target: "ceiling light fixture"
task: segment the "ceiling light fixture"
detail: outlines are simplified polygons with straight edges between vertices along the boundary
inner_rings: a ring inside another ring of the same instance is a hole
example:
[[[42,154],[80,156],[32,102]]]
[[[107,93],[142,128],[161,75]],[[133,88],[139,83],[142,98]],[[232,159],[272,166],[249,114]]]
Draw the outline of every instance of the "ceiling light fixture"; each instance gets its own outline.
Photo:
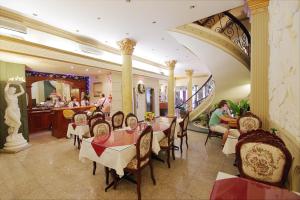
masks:
[[[36,17],[39,15],[35,13],[31,14]]]
[[[126,35],[129,35],[129,33],[126,33]]]
[[[126,0],[127,3],[130,3],[132,1],[130,0]]]
[[[97,17],[97,20],[101,20],[101,17]]]
[[[69,67],[72,69],[74,69],[74,66]]]
[[[157,22],[156,21],[152,21],[152,24],[156,24]]]
[[[163,36],[161,39],[161,40],[165,40]]]
[[[89,71],[88,67],[85,71]]]
[[[190,9],[193,9],[197,6],[193,5],[192,5],[191,4]]]
[[[78,33],[79,31],[77,28],[76,32]]]

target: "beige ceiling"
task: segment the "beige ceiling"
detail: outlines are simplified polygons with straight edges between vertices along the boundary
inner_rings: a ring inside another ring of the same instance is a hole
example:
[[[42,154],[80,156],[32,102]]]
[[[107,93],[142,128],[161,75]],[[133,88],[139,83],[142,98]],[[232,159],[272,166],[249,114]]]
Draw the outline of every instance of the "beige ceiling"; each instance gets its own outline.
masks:
[[[177,42],[167,31],[173,28],[208,16],[213,14],[239,6],[243,4],[243,0],[149,0],[132,0],[128,2],[125,0],[91,0],[87,1],[83,0],[21,0],[0,0],[0,6],[14,10],[29,17],[70,32],[92,38],[107,45],[117,48],[116,42],[126,37],[132,38],[138,42],[134,52],[135,55],[163,64],[167,60],[174,59],[178,60],[175,71],[176,74],[183,74],[185,69],[190,68],[198,72],[206,71],[206,66],[200,59]]]

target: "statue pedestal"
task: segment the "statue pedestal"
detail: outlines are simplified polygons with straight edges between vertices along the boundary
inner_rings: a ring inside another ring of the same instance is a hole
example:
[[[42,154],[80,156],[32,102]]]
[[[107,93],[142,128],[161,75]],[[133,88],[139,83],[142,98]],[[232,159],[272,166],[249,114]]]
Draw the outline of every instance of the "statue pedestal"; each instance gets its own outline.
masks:
[[[6,142],[2,151],[1,152],[11,153],[15,153],[28,148],[30,146],[27,141],[28,140],[25,140],[21,132],[17,134],[12,134],[6,137]]]

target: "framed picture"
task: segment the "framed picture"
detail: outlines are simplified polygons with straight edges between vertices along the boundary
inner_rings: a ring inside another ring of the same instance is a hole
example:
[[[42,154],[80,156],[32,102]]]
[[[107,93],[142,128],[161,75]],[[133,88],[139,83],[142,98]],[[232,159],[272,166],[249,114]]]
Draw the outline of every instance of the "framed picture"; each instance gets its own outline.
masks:
[[[102,82],[94,82],[93,85],[93,96],[96,97],[100,97],[100,96],[102,93]]]

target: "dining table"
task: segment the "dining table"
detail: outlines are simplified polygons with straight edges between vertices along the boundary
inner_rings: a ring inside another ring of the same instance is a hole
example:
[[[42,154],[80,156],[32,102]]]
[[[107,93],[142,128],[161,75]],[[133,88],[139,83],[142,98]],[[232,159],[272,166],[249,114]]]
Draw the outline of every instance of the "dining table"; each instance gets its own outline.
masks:
[[[247,200],[281,200],[285,199],[292,200],[300,200],[299,193],[293,192],[286,189],[273,186],[258,182],[253,180],[242,178],[222,172],[219,172],[210,195],[210,200],[242,200],[240,199]]]
[[[128,127],[111,131],[109,135],[105,140],[97,141],[94,140],[94,137],[87,138],[83,138],[81,148],[79,154],[79,160],[83,161],[88,160],[94,161],[112,169],[114,169],[119,176],[123,176],[124,172],[123,170],[127,165],[136,155],[136,149],[135,145],[139,136],[147,124],[151,125],[153,129],[152,151],[157,155],[160,149],[159,141],[166,136],[164,132],[169,126],[168,120],[163,120],[157,119],[150,123],[146,124],[145,122],[139,123],[138,127],[132,130]],[[101,154],[97,154],[95,147],[103,150],[102,151]]]
[[[139,122],[137,128],[133,129],[126,127],[119,129],[111,131],[107,136],[98,140],[93,137],[89,138],[83,138],[79,155],[79,160],[83,162],[87,160],[93,161],[102,165],[108,168],[115,180],[105,188],[105,191],[113,185],[116,184],[116,177],[124,177],[124,169],[128,164],[136,155],[136,145],[139,136],[147,125],[151,125],[153,130],[152,150],[155,154],[159,154],[160,148],[159,141],[165,137],[166,137],[164,130],[168,129],[171,120],[165,119],[156,119],[151,122],[147,123],[143,122]]]

